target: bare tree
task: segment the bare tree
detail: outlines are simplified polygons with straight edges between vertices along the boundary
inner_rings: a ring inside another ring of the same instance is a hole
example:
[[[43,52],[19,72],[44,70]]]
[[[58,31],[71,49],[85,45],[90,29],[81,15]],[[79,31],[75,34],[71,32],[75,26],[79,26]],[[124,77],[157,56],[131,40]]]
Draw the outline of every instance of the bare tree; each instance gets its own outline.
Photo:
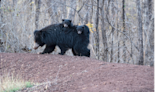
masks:
[[[73,19],[74,16],[75,14],[74,10],[73,9],[75,9],[76,6],[75,4],[76,3],[76,0],[71,0],[70,5],[72,8],[71,7],[68,13],[69,13],[67,18],[66,18]],[[72,9],[72,8],[74,8]]]
[[[144,63],[147,64],[149,60],[150,61],[152,62],[154,58],[153,55],[152,51],[153,53],[154,51],[154,45],[153,47],[154,43],[154,32],[153,28],[154,30],[153,26],[154,24],[153,13],[152,15],[153,11],[152,13],[153,7],[153,0],[144,0],[142,5],[143,5],[142,13],[143,17],[142,16],[143,22],[143,33],[144,37],[143,35],[144,49]]]
[[[125,0],[123,0],[122,3],[122,15],[123,23],[123,27],[124,39],[125,37],[126,39],[125,32],[126,32],[125,29],[126,28],[125,25]],[[123,50],[123,54],[124,58],[123,57],[125,63],[126,61],[126,46],[125,39],[123,41],[123,46],[124,46]]]
[[[36,8],[35,21],[35,26],[38,30],[38,26],[39,20],[40,10],[41,0],[35,0]]]
[[[103,42],[104,48],[104,55],[102,56],[104,56],[103,60],[106,61],[108,61],[108,47],[107,43],[106,30],[104,27],[101,27],[102,33]],[[101,18],[102,26],[105,26],[104,19],[104,1],[106,0],[102,0],[101,9],[100,8],[101,12]]]
[[[95,37],[96,43],[96,54],[98,55],[96,55],[99,60],[99,32],[98,28],[99,22],[99,0],[97,0],[97,6],[96,19],[96,33]]]
[[[119,30],[118,32],[120,26],[119,23],[119,12],[117,10],[117,36],[118,40],[119,40],[120,36]],[[117,50],[118,54],[117,52],[117,62],[120,63],[120,41],[119,41],[118,41]],[[118,6],[116,7],[119,7],[119,3]]]
[[[53,22],[54,24],[55,20],[53,17],[55,12],[54,12],[56,9],[54,3],[54,1],[53,0],[49,0],[47,1],[46,2],[48,7],[49,7],[48,11],[51,21],[52,24]]]
[[[139,63],[137,64],[142,65],[143,65],[144,60],[143,55],[143,37],[142,24],[142,20],[141,9],[140,0],[136,0],[137,4],[136,2],[137,6],[138,12],[138,27],[139,25],[138,29],[138,33],[139,39],[138,38],[139,44]]]

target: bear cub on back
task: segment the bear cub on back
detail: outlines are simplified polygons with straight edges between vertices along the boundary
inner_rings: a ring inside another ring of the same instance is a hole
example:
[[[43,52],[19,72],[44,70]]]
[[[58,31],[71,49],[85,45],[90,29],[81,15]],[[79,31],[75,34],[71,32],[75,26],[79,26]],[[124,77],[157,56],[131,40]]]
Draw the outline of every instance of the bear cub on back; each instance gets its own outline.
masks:
[[[73,27],[72,20],[66,19],[62,19],[62,23],[64,27],[70,27],[68,28]]]
[[[33,48],[36,49],[40,46],[46,45],[46,47],[43,52],[39,53],[41,54],[50,53],[53,51],[54,51],[56,45],[58,45],[61,50],[61,55],[64,55],[67,50],[71,48],[73,52],[74,55],[83,56],[91,57],[90,56],[90,51],[87,47],[89,43],[89,37],[81,34],[80,35],[77,33],[77,29],[75,29],[79,27],[77,26],[68,27],[71,25],[67,24],[69,25],[66,27],[61,27],[61,25],[59,24],[54,24],[50,25],[40,30],[35,30],[34,33],[34,40],[36,44],[37,45]],[[65,22],[69,22],[70,23],[72,21],[64,20],[63,25]],[[65,32],[61,30],[67,30],[70,32]],[[85,29],[81,30],[82,31]],[[82,33],[84,33],[83,31]]]
[[[79,27],[78,25],[76,29],[78,34],[81,35],[79,34],[84,35],[86,35],[84,36],[89,37],[90,32],[88,27],[85,25],[80,25]]]

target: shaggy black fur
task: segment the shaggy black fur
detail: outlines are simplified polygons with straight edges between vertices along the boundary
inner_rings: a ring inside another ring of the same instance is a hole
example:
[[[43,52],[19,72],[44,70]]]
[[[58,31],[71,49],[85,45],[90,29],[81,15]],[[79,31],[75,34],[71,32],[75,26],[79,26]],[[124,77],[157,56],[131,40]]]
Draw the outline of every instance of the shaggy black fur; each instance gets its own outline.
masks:
[[[56,45],[58,45],[61,50],[61,53],[58,54],[64,55],[66,51],[70,48],[72,48],[73,54],[75,55],[82,56],[86,56],[90,57],[90,51],[87,47],[89,43],[89,41],[88,37],[85,37],[87,36],[77,34],[77,32],[76,27],[78,26],[72,26],[71,28],[67,27],[66,28],[64,27],[60,24],[55,24],[48,26],[40,30],[35,30],[34,33],[34,39],[36,43],[40,46],[42,46],[46,44],[46,48],[44,50],[41,54],[47,53],[51,53],[55,48]],[[67,30],[68,32],[66,33],[63,31],[60,30]]]

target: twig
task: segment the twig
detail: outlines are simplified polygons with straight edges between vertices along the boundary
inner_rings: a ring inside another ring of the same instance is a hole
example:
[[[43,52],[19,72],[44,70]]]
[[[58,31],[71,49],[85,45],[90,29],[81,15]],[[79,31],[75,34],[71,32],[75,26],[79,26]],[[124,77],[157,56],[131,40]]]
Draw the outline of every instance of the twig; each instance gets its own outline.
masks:
[[[138,51],[139,51],[138,47],[135,45],[131,39],[131,38],[128,37],[126,33],[127,32],[121,32],[120,30],[116,30],[119,32],[125,35],[130,41]],[[107,21],[110,26],[115,29],[117,29],[111,24],[113,23],[110,23],[108,18],[107,15],[106,13],[106,15]]]
[[[83,20],[83,19],[79,13],[83,7],[84,5],[83,3],[83,5],[78,11],[74,8],[70,6],[60,2],[55,2],[63,5],[64,5],[71,8],[76,12],[77,12],[78,16]],[[53,6],[53,5],[52,4],[52,6]]]
[[[45,82],[38,85],[36,85],[30,88],[27,88],[23,90],[30,89],[30,91],[35,90],[35,88],[39,87],[40,86],[46,85],[46,87],[50,87],[52,83],[54,83],[57,84],[57,79],[58,79],[59,72],[61,70],[62,67],[62,65],[59,66],[59,69],[55,78],[55,80],[51,82],[49,80],[48,82]],[[48,86],[47,86],[48,85]]]

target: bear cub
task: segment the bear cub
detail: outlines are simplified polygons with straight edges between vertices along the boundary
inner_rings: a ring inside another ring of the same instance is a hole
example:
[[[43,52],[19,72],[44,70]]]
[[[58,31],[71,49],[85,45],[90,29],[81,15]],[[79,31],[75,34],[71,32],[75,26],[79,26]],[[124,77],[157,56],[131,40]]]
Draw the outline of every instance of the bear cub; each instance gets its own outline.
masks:
[[[73,25],[72,20],[66,19],[62,19],[63,28],[64,27],[70,27],[68,28],[73,27]]]

